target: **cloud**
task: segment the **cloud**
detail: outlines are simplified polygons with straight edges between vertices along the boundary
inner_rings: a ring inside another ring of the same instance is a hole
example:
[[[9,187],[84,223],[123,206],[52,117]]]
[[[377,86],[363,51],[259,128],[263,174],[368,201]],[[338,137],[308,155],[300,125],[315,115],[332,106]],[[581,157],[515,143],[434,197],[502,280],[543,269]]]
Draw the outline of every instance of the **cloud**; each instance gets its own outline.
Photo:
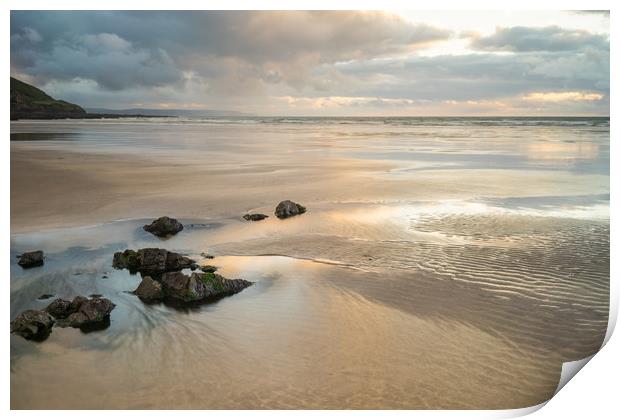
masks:
[[[353,97],[335,96],[313,97],[303,97],[284,96],[274,98],[286,102],[288,106],[309,109],[326,109],[331,108],[354,107],[365,108],[363,107],[378,108],[388,108],[409,107],[425,101],[416,101],[405,98],[391,98],[369,97]]]
[[[609,41],[607,36],[592,33],[582,30],[567,29],[555,26],[536,28],[518,26],[507,28],[497,28],[494,34],[488,36],[472,38],[471,47],[475,49],[487,51],[505,51],[518,52],[549,51],[553,52],[582,50],[586,48],[601,49],[609,50]]]
[[[366,58],[407,51],[431,42],[446,39],[451,35],[450,31],[423,24],[411,23],[396,15],[382,12],[349,12],[339,11],[331,12],[309,11],[275,11],[273,12],[239,12],[235,13],[211,12],[192,17],[190,24],[185,30],[184,38],[189,37],[196,40],[202,40],[199,51],[206,51],[215,56],[238,56],[251,63],[287,62],[310,59],[318,63]]]
[[[410,23],[398,16],[381,12],[339,12],[297,11],[267,12],[11,12],[13,43],[11,48],[15,72],[35,74],[40,80],[82,78],[90,78],[110,89],[122,89],[137,83],[156,86],[181,80],[183,72],[191,71],[198,76],[222,79],[216,85],[229,92],[237,89],[256,90],[266,83],[285,83],[298,89],[305,87],[308,70],[320,64],[405,53],[451,36],[450,31],[423,24]],[[31,46],[19,37],[29,26],[37,26],[49,42]],[[138,77],[128,76],[131,71]]]
[[[20,42],[29,43],[37,43],[42,41],[42,37],[36,30],[29,27],[23,27],[18,31],[12,34],[10,38],[12,44],[15,43],[22,43]]]
[[[430,113],[440,115],[442,109],[452,112],[490,112],[495,107],[503,113],[552,110],[561,115],[562,110],[609,113],[609,37],[591,32],[554,26],[497,28],[490,36],[480,36],[471,30],[457,26],[453,30],[436,23],[413,22],[393,14],[380,12],[314,11],[253,11],[249,12],[195,11],[160,12],[156,11],[40,11],[12,11],[11,16],[11,74],[32,82],[55,96],[87,106],[110,107],[131,107],[142,104],[220,108],[260,114],[285,114],[289,112],[349,112],[362,114],[370,110],[387,113],[426,109]],[[563,100],[551,101],[550,93],[578,92],[586,96],[565,96]],[[547,94],[546,100],[535,99],[534,93]],[[600,95],[600,99],[587,101],[588,95]]]
[[[415,56],[404,59],[384,59],[341,64],[336,67],[342,79],[348,80],[341,91],[340,95],[405,98],[416,100],[452,100],[461,101],[510,97],[533,91],[585,91],[607,94],[609,89],[609,55],[595,52],[573,53],[569,54],[563,53],[537,52],[514,55],[482,54],[449,55],[430,57]]]
[[[523,99],[527,101],[540,102],[562,102],[567,101],[575,102],[587,101],[585,102],[596,101],[601,101],[605,96],[599,93],[594,93],[574,91],[565,91],[563,92],[533,92],[524,96]]]
[[[37,79],[46,81],[52,79],[60,80],[89,79],[96,81],[101,87],[111,90],[118,90],[131,86],[159,86],[176,82],[181,78],[180,72],[166,52],[160,49],[144,49],[135,47],[132,43],[115,34],[101,33],[75,36],[56,40],[47,51],[35,52],[28,49],[17,50],[13,55],[14,61],[12,65],[19,67],[19,72],[32,75]]]

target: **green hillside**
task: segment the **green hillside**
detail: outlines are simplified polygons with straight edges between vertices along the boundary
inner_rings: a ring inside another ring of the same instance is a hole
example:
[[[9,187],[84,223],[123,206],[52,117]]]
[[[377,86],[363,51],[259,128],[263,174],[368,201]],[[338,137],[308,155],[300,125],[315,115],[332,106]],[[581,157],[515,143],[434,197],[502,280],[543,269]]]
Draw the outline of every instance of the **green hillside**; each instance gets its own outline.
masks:
[[[78,118],[86,113],[80,106],[60,100],[56,100],[41,90],[33,86],[11,77],[10,80],[10,108],[11,120],[22,119],[50,119],[73,118]]]

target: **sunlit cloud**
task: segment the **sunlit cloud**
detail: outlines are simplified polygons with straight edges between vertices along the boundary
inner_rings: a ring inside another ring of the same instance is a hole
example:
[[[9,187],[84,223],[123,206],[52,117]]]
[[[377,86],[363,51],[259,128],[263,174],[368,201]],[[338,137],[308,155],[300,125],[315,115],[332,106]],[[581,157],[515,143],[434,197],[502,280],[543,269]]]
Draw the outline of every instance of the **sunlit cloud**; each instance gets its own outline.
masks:
[[[340,96],[318,97],[303,97],[284,96],[275,98],[285,102],[292,107],[313,108],[317,109],[326,108],[353,107],[395,107],[410,106],[427,102],[403,98],[360,97],[344,97]]]
[[[599,101],[603,99],[604,95],[597,93],[593,93],[573,91],[566,92],[533,92],[523,96],[523,99],[527,101],[542,102],[553,102],[576,101],[580,102],[584,101],[588,102],[593,101]]]

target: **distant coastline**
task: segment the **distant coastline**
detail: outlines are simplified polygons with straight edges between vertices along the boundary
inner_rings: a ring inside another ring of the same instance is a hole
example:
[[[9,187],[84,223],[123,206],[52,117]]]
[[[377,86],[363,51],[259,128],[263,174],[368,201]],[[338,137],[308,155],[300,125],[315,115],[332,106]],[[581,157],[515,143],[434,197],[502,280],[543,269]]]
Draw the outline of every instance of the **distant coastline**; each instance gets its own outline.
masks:
[[[241,117],[249,115],[243,113],[231,111],[208,110],[160,109],[136,108],[129,109],[83,108],[76,104],[53,98],[42,90],[32,85],[11,77],[10,82],[11,109],[10,114],[11,121],[22,120],[92,119],[148,118],[179,117]]]
[[[22,113],[15,114],[11,113],[11,121],[26,120],[51,120],[74,119],[111,119],[134,118],[151,118],[174,117],[172,116],[162,116],[142,115],[138,114],[134,115],[120,114],[107,114],[87,113],[79,115],[69,114],[70,115],[58,114],[52,114],[43,112],[45,113],[28,113],[20,114]]]
[[[149,117],[204,117],[208,118],[225,117],[249,117],[253,115],[240,112],[224,110],[192,109],[163,109],[141,108],[119,109],[97,108],[86,108],[87,112],[95,114],[109,114],[127,116],[133,116],[137,115]]]

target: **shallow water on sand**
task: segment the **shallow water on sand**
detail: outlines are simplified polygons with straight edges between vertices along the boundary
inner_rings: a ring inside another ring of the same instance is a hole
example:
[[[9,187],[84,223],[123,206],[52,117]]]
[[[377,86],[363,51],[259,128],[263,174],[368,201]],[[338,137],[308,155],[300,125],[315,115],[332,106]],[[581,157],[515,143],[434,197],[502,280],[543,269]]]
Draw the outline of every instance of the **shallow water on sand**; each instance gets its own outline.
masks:
[[[511,235],[508,241],[440,233],[434,223],[453,227],[461,222],[443,218],[411,223],[422,228],[398,230],[399,218],[393,215],[405,209],[369,208],[325,211],[290,220],[251,224],[239,221],[197,221],[172,240],[152,238],[139,228],[147,220],[134,220],[90,227],[15,236],[11,244],[16,254],[37,244],[49,253],[44,267],[26,270],[12,264],[11,316],[25,309],[44,307],[50,300],[36,300],[44,292],[67,298],[77,295],[102,294],[117,304],[109,329],[90,333],[55,328],[47,342],[35,343],[11,337],[12,407],[139,408],[270,408],[324,407],[335,408],[511,408],[531,405],[550,397],[557,383],[562,362],[583,357],[599,347],[605,332],[608,307],[608,226],[605,222],[568,219],[544,221],[532,216],[512,215],[496,216],[491,232]],[[126,291],[134,290],[141,278],[111,267],[112,253],[120,249],[159,246],[182,251],[202,262],[219,266],[223,276],[253,280],[257,284],[234,296],[209,304],[184,310],[160,304],[146,305]],[[336,218],[342,234],[326,234],[329,221]],[[581,256],[574,243],[588,240],[589,254]],[[533,231],[517,235],[510,231],[527,222]],[[464,216],[468,226],[487,223],[475,216]],[[199,254],[205,250],[218,256],[204,261]]]
[[[357,170],[400,193],[388,200],[375,188],[339,192],[331,199],[296,199],[309,208],[307,214],[285,220],[244,221],[237,210],[217,210],[198,218],[188,211],[182,220],[187,228],[171,239],[158,239],[140,229],[149,218],[122,219],[111,212],[96,222],[55,229],[21,229],[11,235],[11,318],[28,308],[43,308],[53,299],[37,300],[45,292],[62,298],[99,293],[117,303],[108,329],[93,332],[56,328],[45,342],[35,343],[11,336],[11,408],[517,408],[538,404],[554,395],[563,362],[583,358],[598,350],[606,333],[609,302],[608,124],[569,121],[540,124],[498,120],[465,125],[456,121],[413,124],[370,121],[340,123],[206,122],[207,129],[195,122],[181,123],[186,151],[175,150],[163,134],[151,134],[172,129],[163,123],[91,123],[68,122],[15,125],[14,132],[79,133],[66,139],[45,136],[28,141],[19,136],[12,144],[12,159],[24,151],[135,154],[134,148],[192,164],[215,151],[220,169],[254,153],[252,177],[260,177],[260,170],[321,158],[314,172],[334,158],[387,160],[390,168]],[[131,294],[141,277],[111,267],[113,252],[153,246],[182,252],[201,262],[216,265],[225,277],[248,279],[256,283],[238,294],[210,304],[182,309],[162,304],[147,305]],[[48,257],[43,267],[24,270],[16,265],[16,254],[42,248]],[[229,144],[233,132],[246,133],[248,125],[258,134],[250,144]],[[492,170],[519,185],[484,182],[484,170]],[[432,181],[433,194],[424,194],[412,180],[419,176]],[[244,208],[271,214],[274,206],[261,203]],[[277,153],[265,139],[270,134],[283,140]],[[459,194],[440,188],[445,181],[459,186]],[[244,183],[230,174],[228,189]],[[270,201],[273,190],[266,184],[262,191]],[[139,134],[138,124],[146,125],[149,136]],[[153,210],[135,206],[147,218]],[[216,255],[205,261],[200,252]],[[403,179],[412,183],[394,188]]]

